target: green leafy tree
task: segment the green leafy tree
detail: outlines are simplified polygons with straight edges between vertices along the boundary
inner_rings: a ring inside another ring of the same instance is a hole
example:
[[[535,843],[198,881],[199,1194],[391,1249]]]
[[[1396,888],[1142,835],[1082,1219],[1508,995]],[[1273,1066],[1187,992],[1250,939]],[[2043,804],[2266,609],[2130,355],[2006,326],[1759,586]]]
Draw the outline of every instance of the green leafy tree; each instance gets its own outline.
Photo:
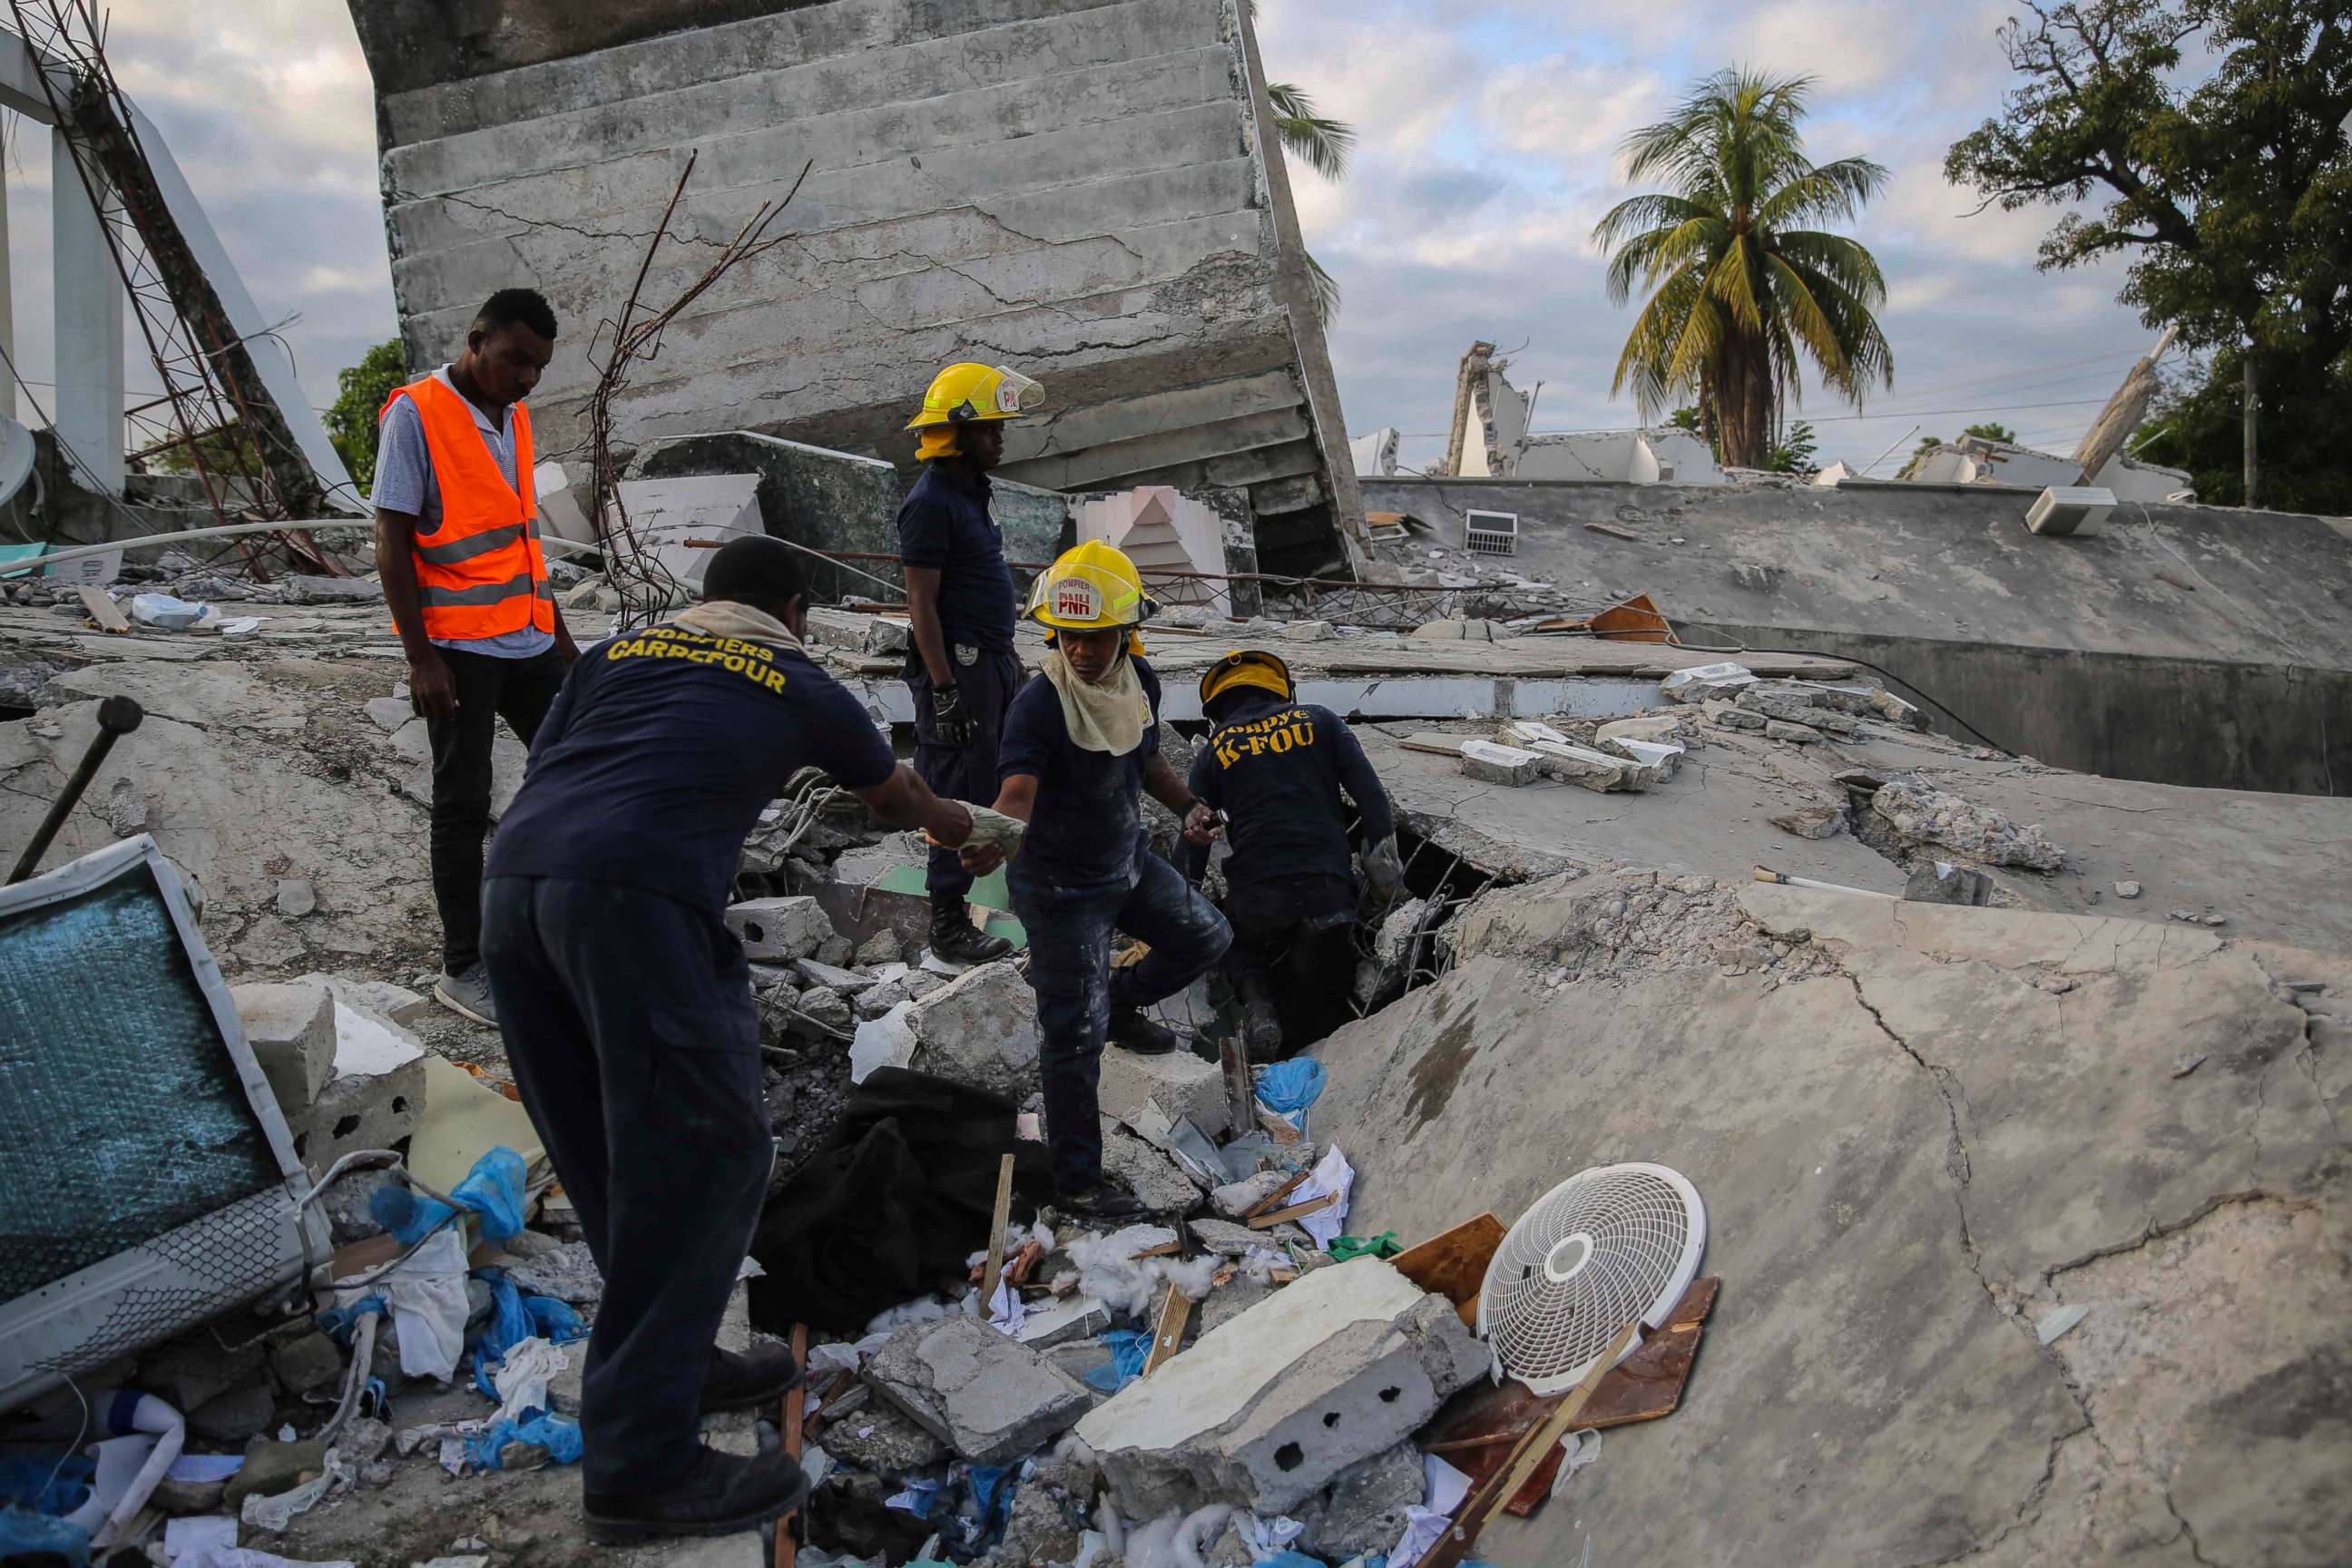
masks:
[[[1309,95],[1292,83],[1271,83],[1267,92],[1276,112],[1276,130],[1287,154],[1297,157],[1327,179],[1337,182],[1345,178],[1355,145],[1356,132],[1349,123],[1318,114]],[[1310,252],[1305,257],[1313,287],[1318,316],[1327,327],[1337,316],[1340,301],[1339,286]]]
[[[1702,81],[1667,120],[1633,132],[1625,143],[1630,180],[1661,179],[1669,188],[1622,201],[1596,225],[1594,238],[1611,252],[1607,280],[1612,301],[1622,304],[1640,289],[1648,298],[1622,352],[1612,392],[1631,382],[1644,414],[1693,393],[1724,463],[1754,468],[1767,464],[1781,405],[1799,399],[1802,362],[1809,358],[1828,387],[1857,404],[1872,383],[1892,386],[1892,353],[1873,312],[1885,300],[1885,279],[1870,251],[1851,238],[1806,225],[1851,218],[1887,181],[1884,166],[1857,157],[1815,165],[1804,154],[1801,126],[1812,80],[1731,68]]]
[[[1975,437],[1987,440],[2013,444],[2017,441],[2016,432],[2007,426],[1995,422],[1968,425],[1962,431],[1963,437]]]
[[[1700,411],[1696,405],[1684,405],[1674,410],[1667,417],[1665,422],[1668,426],[1701,436],[1706,435],[1704,420]]]
[[[379,412],[394,389],[408,380],[401,342],[396,338],[372,347],[358,363],[338,372],[339,395],[325,417],[330,437],[362,492],[372,489],[377,447]]]
[[[2296,426],[2331,407],[2352,335],[2352,157],[2344,125],[2352,110],[2352,37],[2340,0],[2031,0],[2000,34],[2008,60],[2021,79],[1995,115],[1948,150],[1947,176],[2008,211],[2041,205],[2070,207],[2042,240],[2042,268],[2065,268],[2116,256],[2130,258],[2121,296],[2151,326],[2168,324],[2239,374],[2242,463],[2235,481],[2200,488],[2210,499],[2258,502],[2266,482],[2295,489],[2304,482]],[[2242,437],[2251,428],[2280,430],[2286,438],[2271,464],[2257,458],[2263,441]],[[2203,79],[2183,79],[2184,61],[2210,60]]]
[[[2242,347],[2231,347],[2177,370],[2157,399],[2149,418],[2126,445],[2126,455],[2144,461],[2186,470],[2199,497],[2208,500],[2237,500],[2242,493]],[[2352,467],[2343,460],[2344,433],[2352,430],[2352,355],[2347,355],[2316,386],[2273,387],[2264,396],[2265,408],[2273,415],[2262,436],[2264,504],[2276,509],[2333,516],[2352,515]]]
[[[1816,459],[1817,445],[1813,427],[1809,422],[1798,421],[1790,427],[1781,439],[1774,443],[1763,466],[1769,470],[1797,474],[1811,474],[1818,470],[1819,465]]]

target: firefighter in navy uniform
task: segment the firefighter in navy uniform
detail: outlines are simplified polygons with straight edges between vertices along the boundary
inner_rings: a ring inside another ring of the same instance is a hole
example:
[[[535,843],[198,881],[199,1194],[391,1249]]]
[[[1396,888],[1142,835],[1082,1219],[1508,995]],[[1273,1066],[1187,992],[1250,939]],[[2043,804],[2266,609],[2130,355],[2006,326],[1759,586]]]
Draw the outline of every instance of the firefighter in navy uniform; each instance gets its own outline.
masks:
[[[605,1287],[586,1353],[581,1410],[584,1510],[593,1540],[745,1531],[798,1507],[809,1489],[803,1468],[786,1455],[736,1456],[698,1443],[700,1415],[767,1407],[801,1376],[789,1350],[717,1352],[712,1340],[761,1210],[774,1154],[763,1107],[757,1019],[743,947],[722,919],[746,835],[798,767],[818,765],[892,826],[920,826],[942,844],[962,844],[971,829],[967,808],[937,797],[894,753],[858,700],[806,655],[798,558],[782,541],[759,535],[730,541],[709,561],[700,604],[663,624],[618,636],[583,652],[537,732],[524,782],[491,847],[483,894],[483,959],[517,1088],[579,1217]]]
[[[906,673],[915,712],[914,769],[940,795],[984,801],[998,788],[998,749],[1024,673],[1013,646],[1017,605],[987,476],[1003,457],[1005,424],[1042,400],[1039,384],[1004,368],[961,362],[938,373],[908,428],[919,432],[921,471],[896,518],[911,632]],[[986,935],[971,923],[967,900],[974,879],[951,849],[931,847],[925,879],[932,908],[929,943],[935,957],[959,965],[991,961],[1011,952],[1009,940]]]
[[[1297,702],[1295,684],[1285,662],[1271,653],[1236,649],[1203,674],[1199,689],[1203,710],[1214,727],[1197,754],[1189,781],[1192,795],[1223,816],[1233,852],[1223,867],[1228,890],[1223,908],[1235,935],[1223,964],[1244,1005],[1244,1035],[1253,1058],[1271,1061],[1285,1052],[1285,1030],[1274,999],[1281,994],[1294,1021],[1306,1021],[1289,1043],[1295,1050],[1337,1021],[1330,1003],[1348,993],[1353,972],[1353,933],[1359,902],[1349,828],[1352,817],[1360,817],[1364,877],[1376,899],[1391,899],[1402,884],[1391,805],[1375,772],[1347,723],[1328,708]],[[1206,866],[1207,851],[1195,838],[1188,844],[1187,871],[1197,879]]]

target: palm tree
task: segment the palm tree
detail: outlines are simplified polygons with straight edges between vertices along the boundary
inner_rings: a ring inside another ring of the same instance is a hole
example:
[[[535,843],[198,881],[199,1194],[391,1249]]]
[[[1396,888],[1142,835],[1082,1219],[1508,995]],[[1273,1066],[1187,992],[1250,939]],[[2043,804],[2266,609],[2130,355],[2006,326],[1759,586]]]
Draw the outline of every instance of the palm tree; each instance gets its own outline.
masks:
[[[1594,239],[1612,252],[1607,275],[1611,300],[1622,305],[1637,287],[1650,294],[1622,352],[1612,393],[1631,382],[1644,416],[1694,395],[1707,435],[1728,467],[1765,466],[1780,404],[1801,396],[1801,349],[1831,388],[1858,405],[1870,383],[1892,386],[1891,352],[1872,311],[1885,299],[1885,279],[1870,252],[1852,238],[1797,225],[1849,218],[1887,183],[1884,166],[1857,157],[1815,165],[1804,156],[1799,126],[1813,79],[1780,78],[1733,68],[1703,80],[1666,121],[1633,132],[1623,145],[1630,181],[1660,177],[1671,189],[1622,201],[1595,226]]]
[[[1325,178],[1336,182],[1345,177],[1355,142],[1355,131],[1348,122],[1318,115],[1309,96],[1293,83],[1270,83],[1267,89],[1276,115],[1276,130],[1286,153],[1298,157]],[[1340,288],[1309,252],[1306,256],[1318,315],[1327,328],[1337,316],[1340,300]]]

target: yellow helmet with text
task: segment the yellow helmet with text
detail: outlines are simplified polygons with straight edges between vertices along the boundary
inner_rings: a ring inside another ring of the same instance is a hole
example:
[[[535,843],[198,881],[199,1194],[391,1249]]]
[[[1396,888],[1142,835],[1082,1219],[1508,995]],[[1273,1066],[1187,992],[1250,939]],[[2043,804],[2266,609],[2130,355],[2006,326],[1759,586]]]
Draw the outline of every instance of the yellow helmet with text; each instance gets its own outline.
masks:
[[[1139,571],[1126,553],[1101,541],[1087,541],[1065,552],[1034,582],[1024,615],[1051,629],[1080,631],[1139,626],[1157,607],[1144,593]]]
[[[1009,369],[963,361],[940,371],[928,388],[921,409],[905,428],[918,430],[983,420],[1012,419],[1038,406],[1043,401],[1043,388],[1037,382]]]
[[[1295,683],[1286,664],[1276,655],[1261,650],[1235,649],[1203,673],[1199,687],[1199,696],[1203,708],[1220,696],[1240,688],[1258,688],[1273,693],[1286,702],[1295,700]]]

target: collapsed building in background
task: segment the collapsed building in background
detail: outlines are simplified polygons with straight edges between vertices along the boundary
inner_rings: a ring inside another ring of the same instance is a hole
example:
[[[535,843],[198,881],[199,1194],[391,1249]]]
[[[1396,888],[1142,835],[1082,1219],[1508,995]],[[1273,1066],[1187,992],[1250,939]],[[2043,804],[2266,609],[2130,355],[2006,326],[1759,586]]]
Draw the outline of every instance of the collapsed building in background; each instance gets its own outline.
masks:
[[[581,447],[598,321],[614,318],[688,159],[700,171],[670,230],[691,240],[725,241],[763,203],[793,195],[782,222],[793,240],[755,259],[669,330],[656,364],[614,406],[622,444],[737,430],[909,463],[908,414],[938,367],[965,358],[1013,365],[1045,384],[1046,407],[1010,427],[1003,478],[1054,490],[1110,490],[1142,484],[1243,492],[1258,558],[1293,572],[1343,561],[1361,510],[1246,6],[1231,0],[997,0],[950,8],[911,0],[612,7],[509,5],[484,22],[436,0],[353,0],[352,9],[377,89],[387,225],[403,335],[412,366],[446,360],[483,298],[499,287],[526,283],[547,294],[565,329],[532,404],[543,455]],[[658,260],[646,296],[666,298],[698,265],[692,242]]]

